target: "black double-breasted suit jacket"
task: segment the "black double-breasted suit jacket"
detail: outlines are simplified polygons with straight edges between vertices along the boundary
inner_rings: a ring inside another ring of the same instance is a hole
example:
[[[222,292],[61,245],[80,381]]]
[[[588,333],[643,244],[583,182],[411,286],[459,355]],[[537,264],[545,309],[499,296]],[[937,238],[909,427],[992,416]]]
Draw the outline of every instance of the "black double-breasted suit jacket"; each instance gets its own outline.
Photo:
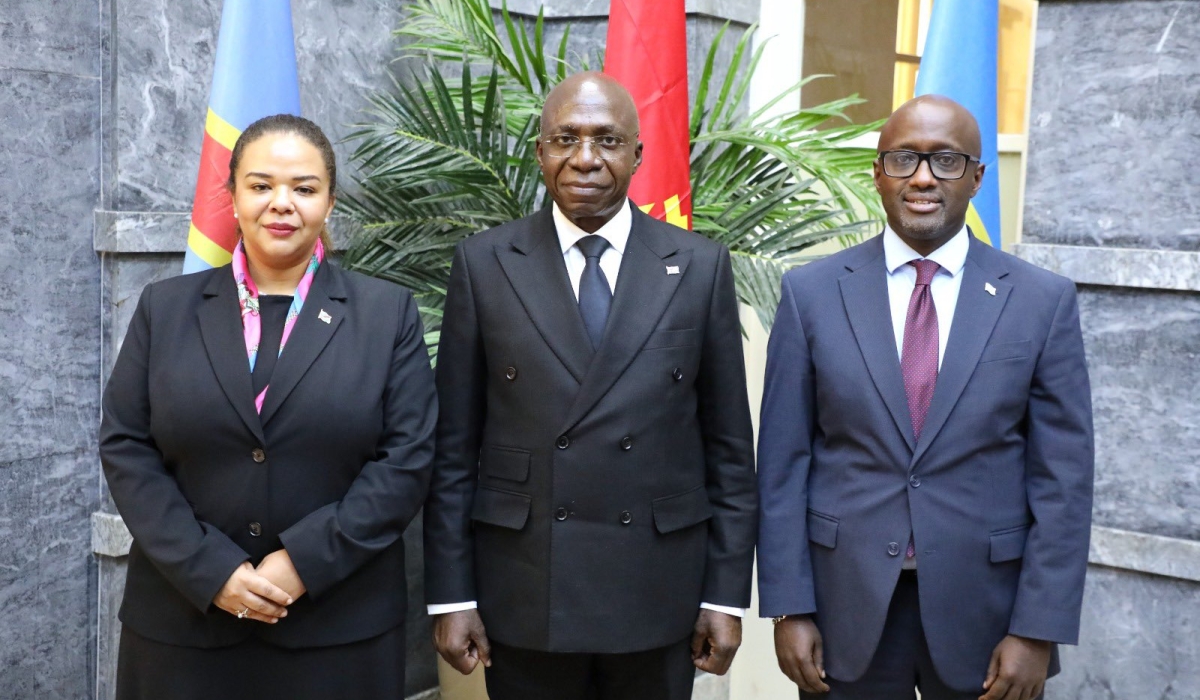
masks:
[[[417,309],[411,295],[398,286],[339,269],[327,260],[320,267],[288,341],[275,367],[260,416],[256,411],[235,283],[228,267],[169,279],[145,288],[104,394],[100,455],[114,501],[133,535],[121,621],[142,636],[180,646],[211,647],[233,644],[255,633],[271,643],[291,647],[325,646],[369,638],[404,622],[406,599],[403,530],[421,506],[427,488],[436,416],[436,395]],[[246,560],[254,564],[284,546],[308,591],[275,626],[239,619],[210,604],[235,568]]]
[[[634,212],[602,344],[593,351],[569,279],[549,207],[532,216],[486,231],[461,243],[455,254],[443,323],[437,373],[440,410],[433,481],[425,513],[426,594],[430,604],[476,601],[490,637],[510,645],[545,651],[615,653],[665,646],[688,636],[702,603],[748,607],[757,510],[752,443],[737,305],[728,250],[714,241]]]

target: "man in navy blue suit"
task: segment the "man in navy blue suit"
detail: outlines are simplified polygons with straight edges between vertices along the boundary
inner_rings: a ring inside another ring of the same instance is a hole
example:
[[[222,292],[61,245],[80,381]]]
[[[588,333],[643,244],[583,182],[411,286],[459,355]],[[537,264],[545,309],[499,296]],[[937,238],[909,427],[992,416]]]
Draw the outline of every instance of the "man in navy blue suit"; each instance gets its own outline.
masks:
[[[775,643],[781,669],[799,686],[802,697],[827,693],[832,700],[912,700],[918,688],[925,700],[1030,700],[1040,696],[1046,677],[1058,671],[1056,643],[1076,644],[1089,540],[1093,474],[1093,444],[1090,395],[1075,289],[1071,281],[1023,262],[974,239],[964,221],[984,175],[978,126],[968,111],[948,98],[923,95],[897,109],[881,132],[874,176],[888,222],[879,237],[785,274],[780,305],[770,340],[759,444],[761,516],[758,551],[760,614],[775,618]]]

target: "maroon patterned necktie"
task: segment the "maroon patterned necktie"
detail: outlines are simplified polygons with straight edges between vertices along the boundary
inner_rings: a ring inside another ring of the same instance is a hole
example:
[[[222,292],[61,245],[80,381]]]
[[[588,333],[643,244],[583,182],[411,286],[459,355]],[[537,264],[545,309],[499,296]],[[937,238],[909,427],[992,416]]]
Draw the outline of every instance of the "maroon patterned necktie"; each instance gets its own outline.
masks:
[[[931,281],[939,268],[938,264],[930,260],[915,260],[908,263],[917,269],[917,281],[910,300],[906,317],[901,357],[901,368],[915,438],[919,440],[931,401],[938,373],[939,343],[938,321],[930,286]]]
[[[930,260],[915,260],[908,263],[917,269],[917,281],[910,300],[906,318],[901,357],[901,366],[914,435],[919,440],[933,395],[938,372],[939,344],[938,320],[930,288],[930,284],[940,265]],[[915,556],[914,540],[910,537],[905,556],[910,559]]]

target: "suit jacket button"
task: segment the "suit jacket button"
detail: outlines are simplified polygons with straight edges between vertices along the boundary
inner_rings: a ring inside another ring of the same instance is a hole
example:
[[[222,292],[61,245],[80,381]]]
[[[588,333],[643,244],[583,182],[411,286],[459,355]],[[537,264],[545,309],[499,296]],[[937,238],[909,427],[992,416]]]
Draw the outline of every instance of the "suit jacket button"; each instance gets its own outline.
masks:
[[[672,376],[675,381],[681,381],[684,375],[681,368],[675,367],[672,373]]]
[[[887,551],[890,556],[894,557],[899,555],[900,551],[900,545],[896,542],[890,542],[887,546]]]
[[[263,463],[265,460],[265,453],[263,449],[259,448],[254,448],[251,454],[253,461],[257,463]]]
[[[621,438],[620,445],[621,449],[627,451],[631,450],[633,443],[632,438],[628,436]]]
[[[920,479],[914,475],[910,476],[909,483],[911,487],[916,488],[920,487],[921,483]]]
[[[564,507],[558,507],[555,512],[555,518],[560,521],[565,521],[568,517],[568,510]]]
[[[516,368],[509,366],[505,371],[505,378],[511,381],[516,379],[518,373]]]
[[[261,536],[262,532],[262,528],[260,523],[256,522],[251,522],[249,525],[249,529],[250,533],[253,537],[257,537]]]
[[[629,525],[632,521],[632,514],[627,510],[621,512],[620,517],[620,522],[624,525]]]
[[[562,435],[557,439],[556,443],[556,447],[561,450],[564,450],[568,448],[570,444],[570,440],[566,435]]]

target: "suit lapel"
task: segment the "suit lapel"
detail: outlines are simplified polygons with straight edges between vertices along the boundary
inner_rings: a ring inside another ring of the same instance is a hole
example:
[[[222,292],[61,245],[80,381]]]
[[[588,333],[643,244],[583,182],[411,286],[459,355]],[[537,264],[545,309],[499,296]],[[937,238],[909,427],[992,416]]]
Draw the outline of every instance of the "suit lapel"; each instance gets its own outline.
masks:
[[[951,328],[924,428],[913,455],[910,468],[916,464],[943,427],[974,371],[1009,296],[1012,285],[1003,280],[1008,271],[994,259],[993,250],[970,235],[970,245]],[[991,294],[984,287],[989,283],[995,293]]]
[[[628,366],[657,325],[685,274],[691,257],[691,250],[680,250],[664,236],[655,236],[649,229],[649,217],[639,211],[634,211],[630,235],[623,255],[604,337],[590,365],[580,390],[569,412],[563,431],[569,430],[604,396]],[[667,274],[667,266],[678,267],[678,274]]]
[[[240,316],[236,283],[227,269],[222,268],[224,272],[219,271],[213,274],[203,293],[206,298],[197,312],[202,340],[212,368],[222,389],[236,412],[248,428],[258,439],[260,443],[265,442],[261,423],[255,409],[252,382]]]
[[[852,272],[839,280],[844,306],[860,350],[873,382],[910,450],[914,449],[915,443],[891,316],[885,261],[881,235],[877,237],[863,247],[863,257],[847,265]]]
[[[497,246],[496,253],[499,262],[522,305],[545,342],[578,382],[583,383],[594,353],[580,314],[555,231],[551,210],[548,206],[532,218],[530,226],[516,236],[510,244]]]
[[[336,332],[345,315],[345,302],[347,297],[340,270],[326,260],[318,269],[311,288],[282,353],[279,357],[271,378],[261,413],[261,422],[265,426],[276,413]]]

